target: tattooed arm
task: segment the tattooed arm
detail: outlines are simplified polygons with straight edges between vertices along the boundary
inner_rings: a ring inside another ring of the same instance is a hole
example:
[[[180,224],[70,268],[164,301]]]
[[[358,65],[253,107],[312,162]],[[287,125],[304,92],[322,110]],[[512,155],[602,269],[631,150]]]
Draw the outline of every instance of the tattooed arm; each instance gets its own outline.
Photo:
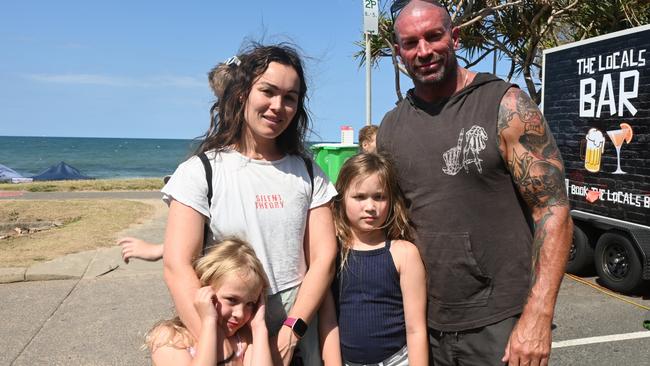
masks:
[[[501,102],[498,119],[499,149],[509,169],[515,184],[531,211],[535,226],[532,254],[532,287],[520,318],[510,336],[503,360],[510,365],[546,365],[550,354],[551,340],[551,325],[559,287],[563,276],[570,246],[573,230],[565,188],[563,162],[553,137],[543,116],[533,101],[521,89],[511,88],[506,93]]]

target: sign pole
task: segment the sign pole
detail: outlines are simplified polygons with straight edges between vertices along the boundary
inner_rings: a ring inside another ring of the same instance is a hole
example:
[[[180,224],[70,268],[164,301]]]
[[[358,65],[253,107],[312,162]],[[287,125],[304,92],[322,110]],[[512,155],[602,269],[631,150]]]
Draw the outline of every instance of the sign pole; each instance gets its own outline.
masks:
[[[364,30],[366,50],[365,56],[366,66],[366,118],[365,125],[372,125],[371,112],[371,66],[372,62],[371,57],[371,34],[378,34],[378,23],[379,17],[378,0],[362,0],[364,12]]]
[[[372,125],[371,112],[371,52],[370,37],[371,37],[369,33],[365,33],[366,43],[366,125]]]

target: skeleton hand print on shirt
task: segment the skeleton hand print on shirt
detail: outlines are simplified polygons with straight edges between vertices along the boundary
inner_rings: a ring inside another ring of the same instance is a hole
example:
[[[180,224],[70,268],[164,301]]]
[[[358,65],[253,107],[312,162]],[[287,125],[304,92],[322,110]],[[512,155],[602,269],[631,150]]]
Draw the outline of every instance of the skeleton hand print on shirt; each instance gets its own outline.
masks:
[[[465,168],[466,172],[468,172],[468,165],[473,162],[477,167],[479,173],[482,173],[481,159],[479,157],[479,152],[484,150],[486,146],[486,142],[488,137],[486,132],[484,128],[474,125],[466,134],[466,144],[463,150],[464,159],[463,164]],[[467,156],[471,152],[472,156],[469,160]]]
[[[457,146],[453,147],[445,152],[443,155],[443,159],[445,163],[445,167],[443,169],[443,173],[450,175],[456,175],[461,169],[464,165],[460,162],[462,142],[463,142],[464,129],[460,130]]]
[[[445,165],[442,170],[446,175],[456,175],[463,167],[466,173],[469,173],[469,164],[475,164],[479,173],[482,173],[482,167],[479,153],[485,149],[488,136],[484,128],[474,124],[465,134],[464,128],[460,130],[457,146],[451,148],[442,154]],[[462,148],[462,162],[460,161],[461,157],[461,146]],[[463,147],[463,138],[466,144]]]

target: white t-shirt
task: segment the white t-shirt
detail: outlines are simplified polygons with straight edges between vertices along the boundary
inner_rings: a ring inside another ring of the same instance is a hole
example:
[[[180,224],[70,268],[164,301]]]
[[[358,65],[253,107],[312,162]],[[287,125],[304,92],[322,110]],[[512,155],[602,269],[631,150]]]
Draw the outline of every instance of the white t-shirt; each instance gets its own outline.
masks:
[[[337,193],[319,166],[313,162],[314,180],[313,195],[309,176],[305,163],[300,156],[288,155],[277,161],[265,161],[250,159],[235,151],[219,152],[210,151],[205,153],[211,163],[213,174],[212,183],[213,195],[210,208],[208,204],[205,171],[200,159],[195,155],[180,165],[162,190],[164,201],[169,205],[172,199],[192,208],[208,218],[215,243],[232,236],[249,242],[263,265],[270,282],[270,295],[300,284],[306,271],[306,265],[303,244],[308,210],[329,202]]]

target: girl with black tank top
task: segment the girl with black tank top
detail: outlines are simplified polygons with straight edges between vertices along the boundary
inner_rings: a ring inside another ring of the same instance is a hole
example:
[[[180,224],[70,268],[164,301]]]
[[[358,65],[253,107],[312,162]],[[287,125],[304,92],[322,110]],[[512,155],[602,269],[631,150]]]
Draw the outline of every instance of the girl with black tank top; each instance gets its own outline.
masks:
[[[425,270],[417,249],[412,242],[412,231],[407,218],[404,200],[400,193],[392,166],[386,158],[375,154],[360,154],[349,159],[340,170],[336,186],[338,194],[333,200],[332,207],[339,245],[336,276],[332,286],[333,297],[328,297],[321,309],[321,335],[324,340],[324,353],[340,352],[344,365],[365,365],[380,364],[388,366],[407,365],[426,365],[428,361],[428,344],[426,324],[426,289]],[[340,342],[331,342],[337,333]]]

